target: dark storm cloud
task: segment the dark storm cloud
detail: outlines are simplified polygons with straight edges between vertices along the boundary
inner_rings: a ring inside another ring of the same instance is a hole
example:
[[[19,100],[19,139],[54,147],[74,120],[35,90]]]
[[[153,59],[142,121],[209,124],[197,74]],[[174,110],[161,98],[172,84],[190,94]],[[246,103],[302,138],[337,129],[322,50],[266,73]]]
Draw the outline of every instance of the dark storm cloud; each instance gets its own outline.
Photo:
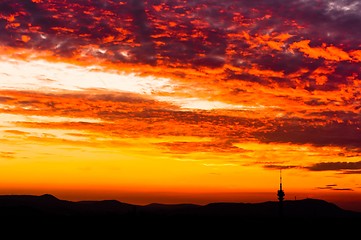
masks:
[[[340,191],[355,191],[351,188],[334,188],[331,190]]]
[[[241,153],[245,152],[245,150],[234,146],[233,147],[232,142],[226,141],[222,141],[218,140],[220,141],[206,142],[167,142],[156,144],[157,145],[167,150],[172,153],[176,153],[181,154],[181,153],[202,152],[207,152],[228,153]]]
[[[286,169],[299,168],[298,166],[290,165],[284,165],[270,164],[266,164],[268,165],[264,165],[263,168],[267,169],[274,170]]]
[[[360,170],[361,168],[361,161],[357,161],[359,162],[326,162],[316,163],[306,168],[309,170],[312,171],[331,171],[350,170]]]
[[[262,69],[283,70],[287,73],[291,73],[302,67],[306,67],[312,63],[296,55],[291,56],[283,49],[262,51],[262,46],[249,48],[250,42],[243,38],[233,38],[232,35],[245,32],[252,37],[251,42],[256,38],[268,34],[276,34],[287,33],[293,36],[287,40],[282,48],[287,48],[287,44],[305,39],[311,39],[311,46],[318,46],[323,43],[344,47],[353,50],[359,48],[360,31],[355,31],[361,24],[361,18],[357,11],[361,7],[354,1],[317,1],[316,5],[313,1],[292,0],[287,2],[274,0],[221,2],[216,0],[196,1],[151,1],[147,0],[99,1],[71,0],[61,1],[55,0],[36,3],[29,0],[23,1],[12,1],[8,0],[1,3],[1,44],[53,50],[57,55],[70,56],[77,53],[81,48],[92,44],[110,51],[102,56],[113,61],[133,62],[149,64],[155,64],[159,60],[164,63],[190,63],[196,66],[220,67],[227,62],[231,63],[241,59],[247,63],[259,63]],[[30,36],[31,40],[25,43],[20,40],[23,34]],[[129,57],[124,57],[120,52],[125,50],[129,52]],[[227,49],[236,51],[231,55],[227,54]],[[46,38],[41,38],[38,34],[43,34]],[[339,70],[348,68],[347,64]],[[269,62],[269,56],[275,57]]]
[[[153,31],[147,16],[145,6],[145,1],[141,0],[128,0],[127,4],[133,18],[134,33],[136,34],[136,38],[137,42],[141,45],[135,50],[132,52],[139,58],[138,60],[145,63],[154,64],[156,60],[156,56],[155,47],[153,42],[151,38]]]
[[[326,190],[342,191],[353,191],[353,189],[351,188],[343,188],[335,187],[338,185],[334,184],[329,184],[324,187],[317,187],[317,189]]]
[[[258,132],[254,135],[263,142],[281,142],[285,143],[290,142],[297,144],[312,144],[316,146],[340,146],[353,148],[361,150],[361,134],[360,123],[359,119],[352,123],[345,122],[341,123],[332,121],[328,123],[315,122],[308,120],[300,120],[291,122],[274,122],[275,128],[265,132]]]
[[[262,12],[268,12],[286,21],[295,21],[299,26],[304,27],[300,30],[294,29],[294,32],[300,31],[305,38],[312,39],[316,42],[325,41],[328,43],[334,43],[338,44],[345,41],[350,44],[349,47],[355,46],[354,44],[358,42],[361,34],[358,30],[361,23],[361,6],[358,0],[350,0],[346,1],[340,0],[329,1],[323,0],[316,1],[310,0],[291,0],[286,2],[282,0],[263,0],[261,1],[240,1],[242,5],[246,7],[245,10],[251,8],[260,10]],[[283,26],[275,23],[269,25],[277,28]]]
[[[341,172],[344,174],[361,174],[361,170],[347,170],[345,171]]]
[[[328,118],[328,119],[335,118],[346,121],[348,120],[351,121],[352,119],[356,124],[358,120],[360,120],[360,114],[354,112],[348,111],[338,111],[324,110],[326,111],[322,111],[308,114],[311,116],[316,116],[316,117],[320,116]],[[355,125],[356,129],[355,130],[357,129],[357,125]]]
[[[338,185],[336,184],[327,184],[326,187],[336,187]]]

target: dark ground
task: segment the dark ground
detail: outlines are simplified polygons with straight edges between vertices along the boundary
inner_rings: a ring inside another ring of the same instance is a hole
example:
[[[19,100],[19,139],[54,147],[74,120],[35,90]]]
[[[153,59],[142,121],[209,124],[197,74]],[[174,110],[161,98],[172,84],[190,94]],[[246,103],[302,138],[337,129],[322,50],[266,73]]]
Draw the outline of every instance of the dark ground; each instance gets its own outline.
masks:
[[[118,238],[123,239],[145,238],[188,239],[194,238],[231,239],[244,239],[266,237],[311,238],[317,236],[323,237],[328,236],[334,238],[358,235],[361,228],[361,213],[344,210],[333,204],[319,199],[308,199],[289,201],[285,201],[283,207],[283,216],[280,215],[278,202],[248,203],[214,203],[206,205],[178,204],[171,205],[161,204],[153,204],[142,206],[124,203],[112,200],[102,201],[85,201],[75,202],[60,200],[51,195],[33,196],[0,196],[0,227],[10,237],[2,239],[16,239],[25,236],[43,237],[49,239],[71,239],[76,236],[82,239],[101,239]]]

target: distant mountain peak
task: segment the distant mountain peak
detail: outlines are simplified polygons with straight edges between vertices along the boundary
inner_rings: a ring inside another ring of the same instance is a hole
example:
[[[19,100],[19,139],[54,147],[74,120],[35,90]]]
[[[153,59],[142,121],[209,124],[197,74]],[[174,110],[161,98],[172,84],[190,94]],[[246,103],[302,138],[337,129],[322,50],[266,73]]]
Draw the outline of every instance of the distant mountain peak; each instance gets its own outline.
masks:
[[[50,194],[44,194],[40,196],[41,198],[51,200],[60,200],[54,196]]]

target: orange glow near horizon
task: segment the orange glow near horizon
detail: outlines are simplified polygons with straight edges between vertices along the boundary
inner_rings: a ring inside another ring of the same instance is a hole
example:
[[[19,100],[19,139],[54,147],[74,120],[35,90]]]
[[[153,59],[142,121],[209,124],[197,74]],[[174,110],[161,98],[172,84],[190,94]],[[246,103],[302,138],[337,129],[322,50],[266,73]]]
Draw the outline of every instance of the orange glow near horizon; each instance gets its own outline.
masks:
[[[317,17],[321,10],[307,5],[297,8],[298,0],[287,6],[289,14],[285,14],[265,1],[260,1],[258,6],[248,1],[227,4],[212,0],[189,4],[185,1],[102,1],[96,4],[85,1],[38,1],[5,1],[0,9],[1,29],[3,33],[0,39],[0,194],[38,194],[47,193],[73,200],[114,198],[124,202],[144,204],[154,202],[176,203],[181,202],[205,203],[213,201],[244,201],[249,202],[277,200],[276,192],[279,186],[279,169],[283,170],[285,199],[320,197],[353,209],[361,199],[361,80],[360,57],[361,49],[360,34],[350,30],[340,30],[339,14],[356,17],[353,11],[321,1],[324,6],[323,19]],[[320,32],[312,19],[323,27]],[[301,13],[308,13],[310,19],[303,18]]]

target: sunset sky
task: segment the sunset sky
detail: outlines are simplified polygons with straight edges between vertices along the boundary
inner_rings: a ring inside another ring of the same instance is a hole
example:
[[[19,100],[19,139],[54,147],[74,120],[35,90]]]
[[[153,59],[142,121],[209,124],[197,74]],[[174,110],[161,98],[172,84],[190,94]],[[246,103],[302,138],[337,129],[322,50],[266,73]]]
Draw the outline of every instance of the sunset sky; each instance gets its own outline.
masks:
[[[361,82],[361,2],[357,0],[226,0],[0,0],[0,194],[51,194],[67,200],[113,199],[129,203],[144,204],[153,202],[168,203],[208,203],[214,201],[232,201],[243,202],[276,201],[281,168],[286,201],[309,197],[330,200],[348,208],[361,208]]]

